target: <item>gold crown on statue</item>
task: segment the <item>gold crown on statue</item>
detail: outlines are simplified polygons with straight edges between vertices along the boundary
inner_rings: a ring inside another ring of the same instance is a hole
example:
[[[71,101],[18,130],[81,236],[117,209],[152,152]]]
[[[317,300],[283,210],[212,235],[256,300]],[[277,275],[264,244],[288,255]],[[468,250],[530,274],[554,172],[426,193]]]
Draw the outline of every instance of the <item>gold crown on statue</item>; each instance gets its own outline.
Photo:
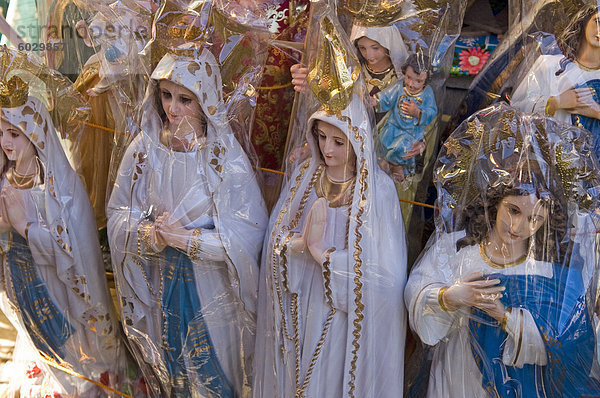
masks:
[[[436,179],[457,202],[468,203],[478,195],[482,188],[477,186],[469,172],[477,163],[486,162],[493,170],[486,180],[496,178],[510,182],[515,178],[511,171],[502,167],[508,153],[528,152],[556,173],[554,178],[559,182],[566,199],[578,204],[580,209],[594,209],[598,204],[597,190],[600,186],[600,178],[590,157],[593,148],[590,140],[585,138],[585,133],[582,129],[575,127],[568,128],[555,121],[543,116],[532,115],[530,120],[523,120],[522,115],[507,106],[495,106],[496,109],[488,108],[466,122],[466,130],[460,133],[455,131],[443,145],[436,172]],[[500,118],[493,120],[494,113],[501,114]],[[531,130],[530,134],[522,129]],[[490,120],[486,115],[492,115]]]
[[[29,85],[19,77],[16,75],[7,80],[7,77],[12,70],[17,67],[15,64],[15,56],[5,45],[0,48],[0,107],[7,108],[13,108],[23,105],[27,101],[29,90]]]
[[[407,0],[341,0],[340,5],[350,13],[355,19],[355,23],[362,26],[373,27],[387,26],[392,23],[398,20],[402,17],[403,9],[403,5]]]
[[[355,58],[351,52],[347,51],[342,42],[335,26],[329,18],[325,17],[322,22],[320,32],[320,47],[307,78],[310,83],[311,89],[323,106],[324,110],[330,114],[334,114],[346,108],[351,101],[354,84],[358,78],[360,73],[359,61]]]
[[[27,83],[17,76],[14,76],[7,81],[0,81],[0,108],[12,108],[21,106],[25,104],[28,98],[29,87]]]

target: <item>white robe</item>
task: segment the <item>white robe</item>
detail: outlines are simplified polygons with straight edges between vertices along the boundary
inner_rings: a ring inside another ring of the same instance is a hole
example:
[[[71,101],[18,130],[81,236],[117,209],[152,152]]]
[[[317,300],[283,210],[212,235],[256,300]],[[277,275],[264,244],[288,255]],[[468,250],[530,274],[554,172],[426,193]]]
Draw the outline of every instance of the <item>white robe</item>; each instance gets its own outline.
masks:
[[[64,352],[60,359],[64,365],[93,380],[99,381],[102,373],[111,372],[117,376],[122,383],[126,382],[125,369],[128,364],[127,351],[122,342],[113,305],[107,285],[96,226],[90,203],[80,179],[70,166],[61,147],[49,114],[44,105],[36,98],[30,97],[22,107],[2,108],[2,117],[19,128],[35,146],[44,178],[40,184],[28,189],[19,189],[18,193],[22,196],[26,220],[30,223],[27,234],[27,245],[31,253],[34,267],[55,306],[72,328],[68,340],[59,348]],[[18,330],[32,342],[31,333],[26,328],[11,277],[11,271],[5,255],[11,242],[9,236],[18,233],[14,230],[0,236],[1,245],[0,258],[3,264],[2,277],[3,309]],[[97,391],[93,384],[80,378],[68,376],[64,371],[49,368],[67,393],[79,395]],[[3,176],[2,187],[9,182]],[[42,317],[29,323],[37,324]],[[34,309],[36,303],[30,303]]]
[[[173,214],[168,222],[180,221],[187,230],[202,229],[197,239],[192,234],[185,251],[192,261],[197,294],[201,305],[201,313],[209,333],[218,362],[236,394],[243,397],[250,395],[255,329],[255,316],[258,285],[258,259],[267,220],[266,210],[254,173],[246,155],[229,127],[218,64],[211,52],[205,49],[196,59],[167,53],[152,74],[143,104],[142,132],[136,136],[124,155],[107,209],[108,233],[125,331],[136,352],[137,360],[143,364],[150,387],[157,393],[169,394],[175,382],[168,373],[163,339],[165,319],[161,307],[162,293],[161,288],[166,267],[164,250],[157,254],[140,235],[139,226],[151,222],[165,211]],[[164,127],[157,108],[158,81],[162,79],[167,79],[194,92],[206,118],[206,135],[198,139],[198,145],[187,153],[174,151],[160,142],[160,133]],[[204,396],[207,380],[197,380],[198,373],[190,369],[190,357],[183,346],[182,357],[189,383],[194,386],[190,394]],[[193,242],[199,242],[198,258],[191,257]]]
[[[554,75],[560,68],[559,62],[565,57],[560,55],[542,55],[538,57],[533,66],[519,85],[514,92],[510,105],[524,112],[545,114],[545,111],[548,99],[552,96],[557,96],[565,91],[594,79],[600,79],[600,70],[585,70],[581,68],[574,62],[569,62],[566,66],[565,70],[558,76]],[[572,125],[571,114],[563,109],[558,109],[553,118]]]
[[[356,97],[341,115],[328,115],[321,111],[315,113],[307,125],[318,119],[334,125],[347,134],[357,156],[357,175],[350,205],[327,209],[323,243],[328,250],[318,262],[307,249],[299,253],[291,249],[289,241],[303,233],[309,211],[317,199],[313,182],[322,166],[317,145],[308,128],[307,139],[312,150],[312,158],[295,170],[272,213],[268,236],[265,240],[260,282],[255,369],[254,397],[293,397],[299,395],[307,397],[393,397],[402,395],[405,324],[406,316],[402,300],[406,269],[406,246],[401,214],[393,181],[376,166],[371,138],[372,134],[364,106]]]
[[[464,236],[464,231],[442,235],[437,242],[429,248],[419,263],[412,271],[406,286],[405,295],[411,327],[424,343],[430,346],[435,346],[429,378],[427,397],[461,397],[468,398],[477,397],[486,398],[490,395],[482,388],[482,375],[472,355],[471,342],[472,337],[469,330],[470,308],[464,308],[451,312],[444,311],[439,305],[438,296],[440,288],[451,285],[458,279],[476,271],[482,271],[486,274],[499,273],[507,275],[536,275],[551,278],[553,272],[551,264],[530,259],[514,267],[499,269],[489,266],[481,257],[478,245],[465,247],[456,252],[456,241]],[[521,367],[525,364],[545,365],[547,361],[546,350],[538,329],[530,313],[525,308],[519,311],[512,311],[507,324],[508,338],[504,345],[502,361],[507,365]],[[520,334],[520,317],[522,313],[523,319],[523,335]],[[515,358],[520,337],[520,353]]]

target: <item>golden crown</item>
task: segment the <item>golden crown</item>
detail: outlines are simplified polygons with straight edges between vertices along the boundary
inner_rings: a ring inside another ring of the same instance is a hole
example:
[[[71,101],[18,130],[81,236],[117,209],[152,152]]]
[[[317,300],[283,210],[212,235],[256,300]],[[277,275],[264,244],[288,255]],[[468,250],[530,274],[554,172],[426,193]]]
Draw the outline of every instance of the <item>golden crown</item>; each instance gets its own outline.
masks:
[[[398,20],[402,17],[403,9],[403,4],[408,0],[341,0],[340,5],[352,15],[358,25],[371,27],[386,26]]]
[[[13,76],[7,80],[7,77],[11,71],[16,66],[14,61],[16,57],[13,54],[5,45],[0,48],[0,107],[7,108],[14,108],[22,105],[27,101],[29,88],[27,83],[17,76]]]
[[[320,46],[307,78],[309,82],[311,89],[323,106],[326,112],[333,114],[345,109],[351,101],[354,84],[360,73],[359,61],[351,52],[347,51],[334,24],[329,18],[325,17],[321,23],[320,36]]]
[[[14,76],[7,81],[0,81],[0,108],[13,108],[21,106],[25,104],[28,98],[29,87],[27,83],[17,76]]]
[[[445,192],[449,193],[455,203],[469,204],[489,184],[514,181],[517,170],[511,170],[504,164],[506,159],[516,153],[523,153],[527,158],[547,167],[550,173],[546,178],[550,184],[560,187],[566,200],[577,203],[580,209],[594,209],[598,204],[599,199],[597,194],[600,184],[600,176],[590,155],[594,150],[589,136],[582,128],[565,126],[561,123],[542,115],[524,116],[529,120],[524,120],[523,115],[504,104],[487,108],[474,115],[456,130],[444,144],[437,162],[435,178]]]

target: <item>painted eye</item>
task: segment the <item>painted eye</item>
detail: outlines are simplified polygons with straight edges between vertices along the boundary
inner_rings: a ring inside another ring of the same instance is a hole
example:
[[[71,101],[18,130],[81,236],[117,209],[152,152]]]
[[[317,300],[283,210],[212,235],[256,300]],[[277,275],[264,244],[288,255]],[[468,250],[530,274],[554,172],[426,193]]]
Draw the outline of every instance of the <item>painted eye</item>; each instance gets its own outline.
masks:
[[[519,209],[513,207],[509,207],[509,212],[514,215],[518,215],[520,213]]]
[[[319,139],[323,139],[324,140],[326,139],[326,135],[321,133],[319,133]]]
[[[171,98],[171,94],[170,93],[166,91],[162,91],[161,94],[162,97],[166,99],[170,99]]]
[[[11,137],[16,139],[17,138],[19,137],[19,134],[14,132],[12,132],[11,135]]]
[[[344,144],[344,142],[339,140],[336,140],[335,143],[339,146],[343,146]]]
[[[181,103],[188,105],[189,104],[193,101],[191,100],[193,99],[185,97],[181,97]]]

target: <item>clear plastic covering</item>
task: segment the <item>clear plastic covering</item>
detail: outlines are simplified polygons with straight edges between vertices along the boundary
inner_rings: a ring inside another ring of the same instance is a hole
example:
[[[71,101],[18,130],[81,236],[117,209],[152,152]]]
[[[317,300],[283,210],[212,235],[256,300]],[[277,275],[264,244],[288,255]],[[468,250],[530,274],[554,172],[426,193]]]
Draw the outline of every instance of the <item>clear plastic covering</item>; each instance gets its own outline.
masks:
[[[0,51],[0,117],[1,143],[0,168],[2,173],[0,203],[0,260],[2,264],[0,306],[18,331],[26,353],[17,354],[21,362],[30,361],[31,372],[16,373],[13,380],[15,393],[30,396],[61,394],[69,396],[99,396],[120,392],[134,394],[138,376],[134,366],[128,373],[128,358],[106,281],[100,248],[92,210],[82,183],[65,156],[55,124],[65,131],[69,128],[65,120],[78,114],[80,101],[64,84],[65,80],[59,74],[44,67],[34,54],[24,54],[2,47]],[[20,383],[25,378],[29,379],[28,383]]]
[[[366,90],[371,99],[367,101],[369,111],[374,113],[377,130],[377,142],[375,146],[380,166],[395,179],[406,227],[411,229],[409,249],[409,264],[414,261],[422,247],[423,209],[413,205],[413,201],[426,202],[433,160],[438,147],[440,111],[444,98],[444,85],[452,60],[452,49],[461,27],[466,1],[376,1],[346,0],[338,2],[337,8],[361,64],[361,69],[366,85]],[[289,159],[292,163],[308,153],[304,144],[303,122],[308,116],[302,103],[303,99],[299,98],[298,112],[293,120],[295,124],[289,139]],[[291,71],[298,91],[303,76],[307,80],[306,87],[310,86],[308,70],[311,66],[309,62],[316,47],[314,34],[318,29],[312,20],[306,44],[308,57],[302,61],[306,68]]]
[[[596,155],[600,155],[600,97],[597,92],[600,84],[600,63],[599,59],[600,29],[599,5],[594,4],[581,7],[572,17],[569,23],[555,40],[550,37],[545,38],[540,34],[536,35],[535,48],[538,56],[530,67],[518,74],[513,84],[514,90],[510,104],[525,112],[533,112],[552,116],[556,119],[570,124],[583,127],[592,133]]]
[[[267,31],[252,10],[228,3],[197,2],[193,4],[165,2],[155,17],[152,40],[143,51],[158,62],[151,75],[141,109],[141,127],[123,156],[108,207],[108,234],[125,331],[144,373],[150,393],[155,396],[248,397],[251,391],[260,251],[267,222],[267,213],[253,167],[246,153],[251,117],[251,102],[255,100],[257,82],[265,56]]]
[[[429,348],[429,361],[421,362],[422,382],[413,386],[411,396],[520,397],[597,396],[600,392],[596,354],[597,306],[597,214],[599,201],[600,173],[597,159],[593,152],[592,137],[583,129],[571,127],[546,116],[526,114],[501,104],[480,111],[458,127],[444,144],[436,164],[435,179],[438,192],[437,231],[409,277],[405,292],[411,328]]]
[[[401,301],[406,272],[406,247],[402,217],[393,181],[378,167],[373,138],[373,128],[365,102],[367,98],[358,60],[353,54],[352,46],[330,7],[322,3],[311,3],[316,26],[308,75],[311,92],[299,96],[308,114],[303,124],[308,157],[297,163],[273,210],[264,246],[259,293],[254,392],[254,397],[381,397],[402,396],[404,366],[405,312]]]
[[[73,88],[81,94],[90,108],[90,116],[77,131],[81,134],[69,134],[68,154],[76,170],[83,180],[94,210],[98,228],[106,228],[106,203],[115,179],[115,173],[126,147],[139,129],[139,115],[137,111],[144,95],[147,78],[151,71],[150,61],[137,54],[150,38],[152,14],[159,6],[152,1],[147,2],[128,0],[91,2],[57,0],[50,3],[38,2],[39,24],[43,37],[38,46],[42,48],[48,66],[61,71],[69,76],[73,82]]]
[[[483,69],[474,80],[458,119],[462,120],[478,110],[488,106],[497,101],[504,101],[526,112],[533,112],[533,104],[523,103],[524,97],[529,96],[527,92],[531,88],[532,96],[528,101],[533,102],[540,101],[538,84],[543,86],[563,84],[561,92],[566,91],[565,85],[571,84],[571,88],[581,83],[580,78],[572,70],[569,78],[565,79],[565,74],[557,72],[568,64],[567,59],[575,66],[581,56],[584,64],[589,63],[587,69],[594,70],[600,67],[588,58],[595,58],[593,35],[588,38],[584,36],[585,24],[598,8],[598,2],[594,0],[547,1],[513,0],[509,3],[510,9],[509,29]],[[565,58],[560,67],[550,56]],[[536,112],[544,113],[546,103],[538,105]],[[518,88],[520,88],[517,103],[511,102]],[[540,64],[547,64],[547,69],[541,73]],[[560,120],[566,121],[565,117],[559,117]]]

